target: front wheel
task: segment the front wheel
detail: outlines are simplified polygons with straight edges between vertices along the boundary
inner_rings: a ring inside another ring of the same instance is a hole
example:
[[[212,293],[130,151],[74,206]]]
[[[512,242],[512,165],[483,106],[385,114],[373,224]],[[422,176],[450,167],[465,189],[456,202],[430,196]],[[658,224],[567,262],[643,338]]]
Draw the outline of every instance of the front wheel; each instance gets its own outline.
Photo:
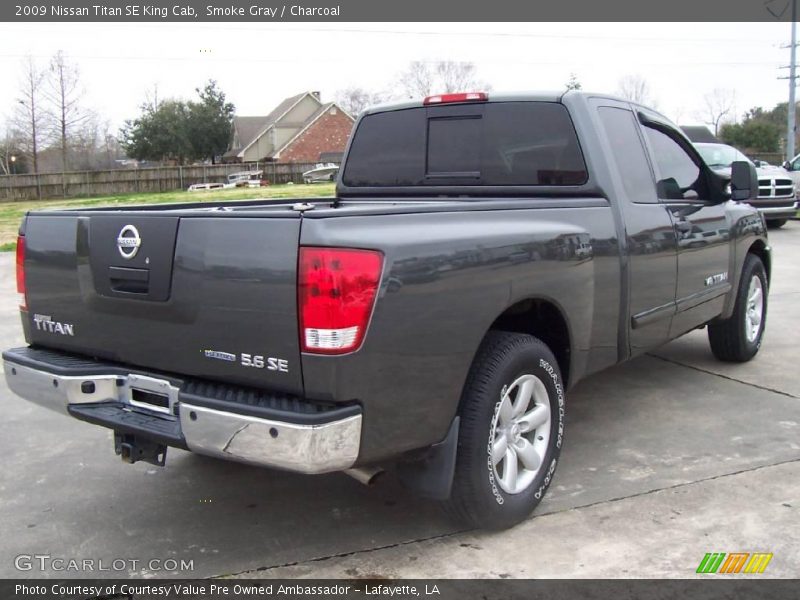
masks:
[[[459,520],[473,527],[496,529],[511,527],[526,518],[540,501],[551,482],[559,456],[564,433],[564,387],[559,368],[552,353],[544,343],[530,335],[493,331],[487,335],[475,359],[462,397],[458,449],[453,485],[448,507]]]
[[[753,358],[760,348],[766,323],[768,286],[765,268],[761,260],[753,254],[748,254],[744,263],[742,274],[736,294],[734,310],[730,318],[710,323],[708,327],[708,336],[712,352],[717,359],[729,362],[745,362]]]

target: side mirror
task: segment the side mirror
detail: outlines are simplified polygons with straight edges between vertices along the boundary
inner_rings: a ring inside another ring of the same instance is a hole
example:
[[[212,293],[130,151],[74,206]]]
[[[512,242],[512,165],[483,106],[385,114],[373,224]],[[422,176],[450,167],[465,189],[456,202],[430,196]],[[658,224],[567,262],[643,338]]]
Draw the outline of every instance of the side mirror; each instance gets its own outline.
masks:
[[[735,201],[747,201],[758,198],[758,179],[755,167],[751,163],[744,161],[734,161],[731,166],[731,199]]]
[[[788,171],[792,171],[792,165],[790,161],[785,161],[782,166],[783,166],[784,169]]]

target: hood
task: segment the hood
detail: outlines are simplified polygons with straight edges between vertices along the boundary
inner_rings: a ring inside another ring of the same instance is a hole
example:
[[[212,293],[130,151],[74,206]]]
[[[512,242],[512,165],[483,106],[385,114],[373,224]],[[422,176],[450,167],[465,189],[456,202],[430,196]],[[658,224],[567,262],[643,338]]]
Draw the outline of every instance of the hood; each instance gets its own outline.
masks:
[[[759,179],[766,178],[782,178],[791,179],[790,173],[780,166],[770,166],[768,167],[756,167],[756,172]],[[731,173],[731,167],[724,167],[722,168],[717,168],[711,169],[716,173],[729,178]]]

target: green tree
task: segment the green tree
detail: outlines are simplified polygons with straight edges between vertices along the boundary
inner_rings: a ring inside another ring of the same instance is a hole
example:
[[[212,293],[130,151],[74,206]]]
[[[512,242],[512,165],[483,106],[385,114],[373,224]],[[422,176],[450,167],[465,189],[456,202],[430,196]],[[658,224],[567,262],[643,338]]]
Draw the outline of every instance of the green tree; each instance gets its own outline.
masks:
[[[198,159],[211,159],[212,163],[226,150],[230,137],[231,125],[235,109],[234,105],[226,100],[224,92],[217,87],[217,81],[209,80],[203,89],[197,88],[196,91],[199,97],[199,102],[188,102],[188,135],[192,148],[193,158]]]
[[[723,124],[720,131],[720,138],[726,143],[751,152],[778,152],[780,149],[781,129],[773,123],[762,119],[747,119],[739,124]]]
[[[571,73],[568,81],[566,84],[566,90],[582,90],[582,85],[578,79],[576,73]]]
[[[779,152],[785,136],[788,103],[781,103],[769,110],[759,107],[753,107],[744,114],[741,123],[736,124],[730,123],[723,125],[720,129],[720,138],[727,143],[752,152]]]
[[[161,161],[176,160],[181,164],[194,157],[194,152],[189,136],[189,109],[183,101],[167,100],[154,107],[143,107],[142,115],[137,119],[127,121],[121,131],[122,145],[129,157],[139,160]]]
[[[136,119],[127,121],[120,134],[121,143],[128,156],[140,160],[160,161],[174,160],[182,164],[188,161],[211,159],[213,161],[226,150],[229,138],[234,105],[226,101],[224,93],[218,88],[215,81],[211,80],[201,89],[196,89],[199,101],[168,100],[161,102],[147,102],[141,108],[142,114]]]

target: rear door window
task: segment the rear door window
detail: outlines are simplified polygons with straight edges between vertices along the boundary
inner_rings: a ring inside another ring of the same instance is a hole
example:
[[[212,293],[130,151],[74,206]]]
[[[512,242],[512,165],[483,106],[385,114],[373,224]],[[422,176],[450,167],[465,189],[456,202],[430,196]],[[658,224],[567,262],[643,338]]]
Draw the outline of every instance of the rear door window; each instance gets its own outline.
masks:
[[[424,107],[367,115],[360,123],[354,137],[343,175],[343,184],[353,187],[425,186],[448,185],[535,186],[574,186],[586,183],[588,175],[575,130],[566,108],[562,104],[551,102],[499,102],[495,103]]]

